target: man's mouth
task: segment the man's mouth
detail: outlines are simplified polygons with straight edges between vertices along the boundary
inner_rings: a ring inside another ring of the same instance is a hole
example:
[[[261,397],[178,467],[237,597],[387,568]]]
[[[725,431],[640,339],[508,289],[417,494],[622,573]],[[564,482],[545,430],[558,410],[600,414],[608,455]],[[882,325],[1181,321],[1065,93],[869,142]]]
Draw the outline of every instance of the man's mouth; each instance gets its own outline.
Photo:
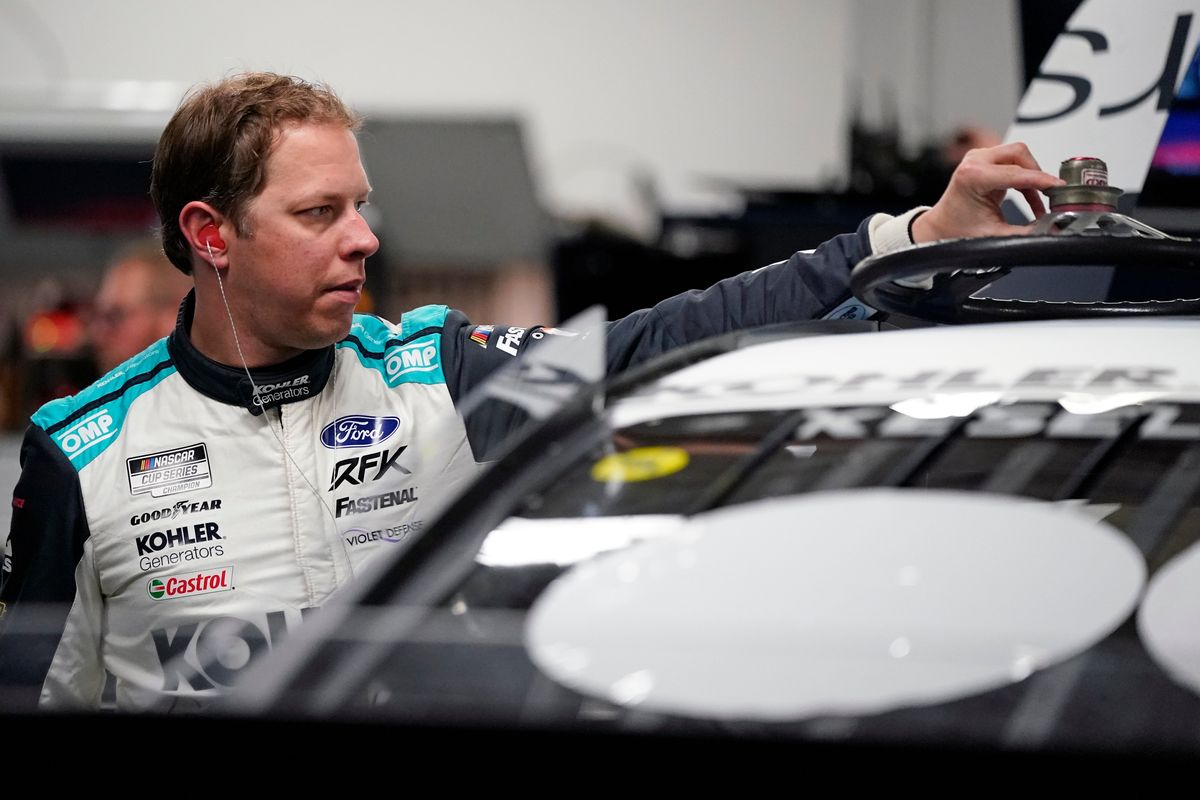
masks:
[[[363,282],[359,280],[353,280],[332,286],[326,289],[326,293],[348,302],[357,302],[361,295]]]

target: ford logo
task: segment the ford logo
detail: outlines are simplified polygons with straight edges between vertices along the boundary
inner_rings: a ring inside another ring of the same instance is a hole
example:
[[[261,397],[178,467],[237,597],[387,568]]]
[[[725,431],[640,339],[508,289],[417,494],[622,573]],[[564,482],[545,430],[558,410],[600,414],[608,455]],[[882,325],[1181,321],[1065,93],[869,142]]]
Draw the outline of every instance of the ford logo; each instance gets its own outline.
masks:
[[[362,415],[343,416],[325,426],[319,438],[324,447],[334,449],[372,446],[385,441],[397,431],[400,425],[399,417],[378,417]]]

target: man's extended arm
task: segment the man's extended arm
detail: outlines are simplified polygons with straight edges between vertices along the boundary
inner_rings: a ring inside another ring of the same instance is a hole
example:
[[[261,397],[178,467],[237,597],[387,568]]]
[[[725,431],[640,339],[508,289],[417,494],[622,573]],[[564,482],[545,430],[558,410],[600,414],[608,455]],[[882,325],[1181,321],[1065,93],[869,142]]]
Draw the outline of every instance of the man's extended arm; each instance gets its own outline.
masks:
[[[722,280],[707,289],[685,292],[610,323],[607,332],[607,373],[612,375],[677,347],[724,333],[776,323],[817,319],[849,296],[850,269],[871,252],[867,229],[869,220],[863,222],[857,233],[837,236],[810,253],[796,253],[787,260]]]
[[[864,220],[856,233],[837,236],[810,253],[797,253],[788,260],[720,281],[710,288],[682,293],[608,324],[606,371],[610,376],[671,349],[722,333],[776,323],[817,319],[849,297],[849,272],[862,258],[919,243],[974,236],[998,236],[1025,233],[1029,227],[1006,224],[1000,206],[1008,189],[1016,189],[1026,197],[1035,216],[1045,211],[1039,193],[1064,182],[1040,170],[1025,144],[1013,143],[968,152],[951,178],[945,192],[932,208],[919,207],[895,218],[880,214]],[[482,348],[469,343],[477,328],[458,312],[451,312],[444,329],[442,349],[448,387],[455,403],[517,353],[534,344],[536,329],[483,326],[498,335],[484,339]],[[503,340],[511,345],[502,349],[495,346]],[[504,330],[520,332],[500,338]]]

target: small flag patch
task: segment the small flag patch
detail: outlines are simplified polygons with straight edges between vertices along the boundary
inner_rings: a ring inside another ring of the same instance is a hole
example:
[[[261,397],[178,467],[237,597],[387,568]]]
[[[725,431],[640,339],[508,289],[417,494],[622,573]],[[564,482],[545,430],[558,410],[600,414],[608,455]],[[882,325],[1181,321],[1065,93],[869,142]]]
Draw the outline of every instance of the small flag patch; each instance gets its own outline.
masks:
[[[490,337],[493,331],[493,325],[477,325],[469,336],[470,340],[482,347],[486,348]]]

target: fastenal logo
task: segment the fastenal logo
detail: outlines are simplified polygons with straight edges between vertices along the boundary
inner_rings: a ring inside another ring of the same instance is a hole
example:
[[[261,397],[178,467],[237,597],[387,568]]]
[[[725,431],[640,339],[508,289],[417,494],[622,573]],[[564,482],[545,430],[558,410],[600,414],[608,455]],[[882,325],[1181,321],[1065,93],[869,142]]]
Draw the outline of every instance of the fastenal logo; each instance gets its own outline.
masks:
[[[501,350],[507,353],[511,356],[516,356],[523,338],[527,332],[527,328],[514,326],[508,328],[506,332],[496,342],[496,349]]]
[[[94,446],[115,436],[118,430],[114,426],[114,420],[107,409],[102,409],[80,421],[56,436],[56,440],[70,459],[74,459],[80,454]]]
[[[324,427],[320,436],[320,441],[324,447],[332,449],[365,447],[381,443],[386,440],[400,428],[400,419],[394,416],[380,417],[361,415],[342,416]]]
[[[182,597],[199,595],[232,590],[232,567],[220,567],[215,569],[182,575],[151,579],[147,585],[148,594],[154,600],[172,599]]]

